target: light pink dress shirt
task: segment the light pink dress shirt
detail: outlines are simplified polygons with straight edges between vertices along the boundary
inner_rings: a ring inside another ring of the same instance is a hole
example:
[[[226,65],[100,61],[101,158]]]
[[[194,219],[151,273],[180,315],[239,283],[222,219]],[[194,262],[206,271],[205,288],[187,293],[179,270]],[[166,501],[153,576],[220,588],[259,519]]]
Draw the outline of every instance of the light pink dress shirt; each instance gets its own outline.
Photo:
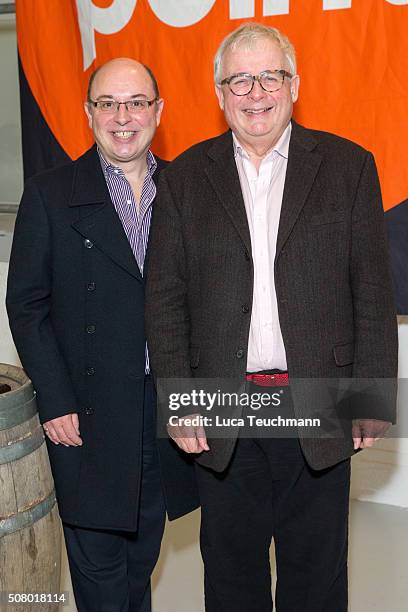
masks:
[[[272,369],[287,370],[286,354],[279,321],[274,276],[274,263],[278,230],[287,165],[291,128],[290,122],[278,142],[262,161],[258,173],[249,156],[233,134],[234,151],[248,222],[250,233],[254,266],[254,287],[247,360],[247,372],[253,372]]]

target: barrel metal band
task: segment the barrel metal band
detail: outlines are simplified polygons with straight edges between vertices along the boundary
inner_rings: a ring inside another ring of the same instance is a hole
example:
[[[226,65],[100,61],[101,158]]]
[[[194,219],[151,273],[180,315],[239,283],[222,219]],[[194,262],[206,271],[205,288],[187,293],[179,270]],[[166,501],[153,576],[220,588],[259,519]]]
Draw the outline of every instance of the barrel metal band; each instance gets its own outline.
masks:
[[[27,527],[31,526],[48,514],[56,503],[55,490],[53,490],[49,496],[28,510],[17,513],[10,517],[4,519],[0,519],[0,538],[11,534]]]
[[[27,402],[11,410],[7,405],[4,408],[0,406],[0,430],[8,429],[15,426],[20,424],[28,420],[34,416],[37,411],[36,400],[35,395]]]
[[[44,435],[41,427],[37,427],[30,435],[23,439],[2,447],[0,445],[0,465],[17,460],[33,452],[38,448],[39,448],[44,441]]]

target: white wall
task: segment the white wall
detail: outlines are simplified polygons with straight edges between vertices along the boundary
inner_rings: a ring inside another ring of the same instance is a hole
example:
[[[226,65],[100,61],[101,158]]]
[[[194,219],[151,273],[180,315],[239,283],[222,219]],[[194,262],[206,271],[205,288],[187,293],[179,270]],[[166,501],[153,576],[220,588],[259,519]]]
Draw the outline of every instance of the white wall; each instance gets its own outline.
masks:
[[[408,507],[408,438],[393,439],[389,438],[378,442],[374,448],[365,450],[353,459],[352,496],[357,499]],[[397,318],[399,323],[399,377],[400,381],[398,397],[398,413],[399,429],[403,432],[408,432],[408,417],[406,409],[408,400],[405,379],[408,379],[408,316],[402,316]]]
[[[8,264],[4,262],[0,262],[0,363],[8,363],[14,365],[20,365],[17,353],[14,346],[8,324],[8,320],[4,303],[5,299]]]
[[[15,18],[11,16],[1,16],[0,21],[0,90],[1,94],[0,103],[1,107],[0,120],[0,203],[17,203],[21,195],[23,182],[21,140],[20,115],[18,75],[17,49],[15,23]]]

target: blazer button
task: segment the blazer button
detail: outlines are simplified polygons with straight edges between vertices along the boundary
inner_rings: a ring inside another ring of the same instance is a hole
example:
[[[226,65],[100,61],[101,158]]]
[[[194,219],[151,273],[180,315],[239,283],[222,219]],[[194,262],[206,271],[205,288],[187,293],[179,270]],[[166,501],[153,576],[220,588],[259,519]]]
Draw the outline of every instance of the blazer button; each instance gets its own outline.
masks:
[[[245,305],[242,305],[242,313],[246,314],[248,313],[250,309],[248,305],[247,304],[243,304]]]
[[[95,368],[91,367],[89,367],[88,369],[87,367],[86,374],[89,376],[93,376],[95,373]]]
[[[94,325],[89,325],[86,327],[86,331],[88,334],[92,334],[95,333],[96,329],[96,326]]]
[[[89,292],[93,292],[96,288],[96,283],[92,281],[87,284],[87,289]]]
[[[88,415],[92,415],[94,413],[94,409],[91,407],[87,407],[85,410],[85,414]]]
[[[93,247],[93,243],[88,239],[86,238],[84,241],[84,246],[89,249]]]
[[[245,353],[244,349],[238,349],[235,354],[238,359],[239,359],[243,358]]]
[[[250,259],[250,254],[249,256],[248,250],[245,249],[244,254],[246,260],[249,261]]]

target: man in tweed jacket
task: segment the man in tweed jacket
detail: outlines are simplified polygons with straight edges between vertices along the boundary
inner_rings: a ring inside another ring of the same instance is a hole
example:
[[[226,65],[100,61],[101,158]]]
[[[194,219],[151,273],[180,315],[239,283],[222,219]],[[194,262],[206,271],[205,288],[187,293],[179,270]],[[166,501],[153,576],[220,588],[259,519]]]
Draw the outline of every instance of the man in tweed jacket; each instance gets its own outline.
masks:
[[[293,103],[297,100],[299,87],[293,47],[285,36],[271,27],[245,23],[224,40],[215,58],[216,93],[231,131],[190,148],[169,166],[161,175],[155,220],[153,224],[147,298],[147,333],[153,369],[156,378],[249,378],[252,392],[258,385],[287,386],[285,409],[301,419],[321,401],[317,380],[391,380],[397,373],[397,346],[396,323],[387,258],[380,190],[373,156],[357,145],[331,134],[305,129],[292,120]],[[271,537],[275,542],[278,579],[275,603],[279,612],[345,612],[347,608],[347,533],[350,457],[355,451],[372,445],[394,419],[394,394],[388,395],[376,405],[371,394],[349,413],[346,402],[334,402],[334,412],[342,410],[341,436],[264,437],[257,432],[250,438],[242,436],[206,437],[200,423],[188,428],[183,418],[168,431],[183,451],[196,454],[196,470],[202,506],[201,548],[205,566],[206,611],[213,612],[270,612],[272,608],[269,556]]]

